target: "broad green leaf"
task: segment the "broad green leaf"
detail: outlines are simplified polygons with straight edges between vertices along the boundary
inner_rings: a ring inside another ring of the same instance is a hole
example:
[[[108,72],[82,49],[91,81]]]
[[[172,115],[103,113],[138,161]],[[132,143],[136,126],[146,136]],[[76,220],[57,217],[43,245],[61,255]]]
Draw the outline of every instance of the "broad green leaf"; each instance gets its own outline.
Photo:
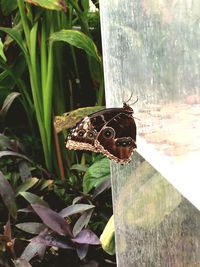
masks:
[[[38,196],[32,193],[28,192],[19,192],[18,196],[19,195],[20,195],[26,199],[30,204],[37,204],[35,203],[42,205],[46,207],[48,207],[48,204],[42,199]]]
[[[50,40],[55,42],[56,41],[62,41],[66,42],[71,45],[84,50],[87,54],[95,58],[98,63],[101,64],[101,59],[99,55],[98,56],[98,51],[96,46],[92,39],[83,33],[79,31],[75,30],[61,30],[61,31],[53,33],[50,37]]]
[[[23,40],[21,36],[16,29],[8,28],[4,27],[0,27],[0,31],[2,31],[6,33],[12,38],[14,39],[21,49],[26,57],[27,57],[27,51],[24,45]]]
[[[13,31],[18,32],[18,33],[21,37],[23,33],[23,27],[20,19],[19,22],[13,25],[12,28],[8,28],[8,29],[12,29]],[[5,39],[4,42],[4,46],[7,50],[14,41],[14,38],[13,38],[8,34]]]
[[[108,158],[102,158],[102,159],[95,161],[87,170],[83,178],[83,187],[84,193],[88,193],[93,187],[97,187],[101,182],[107,179],[110,179],[110,162]]]
[[[88,167],[85,165],[79,164],[75,164],[71,166],[70,169],[71,170],[76,170],[82,172],[86,172]]]
[[[70,226],[64,218],[57,213],[51,209],[43,206],[41,205],[35,204],[33,205],[32,203],[32,207],[41,219],[45,225],[47,225],[49,228],[58,233],[61,235],[69,236],[72,237]]]
[[[84,15],[87,16],[89,9],[90,5],[89,4],[89,0],[81,0],[81,7],[82,5]]]
[[[56,116],[54,121],[54,125],[56,129],[57,134],[58,133],[63,130],[68,129],[76,125],[76,123],[82,119],[87,115],[91,114],[100,110],[104,108],[103,106],[96,106],[92,107],[86,107],[77,109],[67,113],[65,113],[61,116]]]
[[[24,0],[27,2],[35,5],[40,6],[47,9],[54,10],[58,10],[58,11],[62,10],[66,12],[67,8],[66,3],[65,5],[65,1],[59,0]]]
[[[13,92],[9,94],[4,101],[3,105],[0,111],[0,114],[5,116],[10,107],[12,103],[15,99],[17,97],[21,94],[17,92]]]
[[[7,180],[4,176],[2,172],[0,170],[0,194],[3,201],[12,217],[15,218],[17,217],[17,208],[15,200],[15,195],[13,190],[11,186]]]
[[[11,11],[14,11],[17,7],[17,1],[15,0],[1,0],[0,3],[1,3],[1,7],[2,13],[6,16],[11,15],[9,14],[13,12]]]
[[[76,204],[69,206],[66,208],[62,209],[59,213],[60,216],[65,217],[70,216],[77,213],[81,213],[87,210],[89,210],[95,208],[95,206],[94,205],[82,204]]]
[[[92,79],[95,81],[99,81],[99,84],[102,80],[103,76],[103,69],[102,65],[97,62],[94,57],[90,57],[88,61],[89,62],[90,70],[91,68]]]
[[[22,184],[18,187],[17,187],[16,191],[16,195],[21,194],[19,193],[24,192],[26,191],[32,187],[37,183],[39,179],[35,177],[34,177],[30,179],[29,179]]]
[[[34,234],[38,234],[43,231],[45,230],[46,226],[44,224],[35,222],[26,222],[24,223],[16,224],[16,227],[28,233]]]
[[[0,40],[0,56],[6,63],[7,60],[4,53],[3,48],[3,44],[1,38]]]

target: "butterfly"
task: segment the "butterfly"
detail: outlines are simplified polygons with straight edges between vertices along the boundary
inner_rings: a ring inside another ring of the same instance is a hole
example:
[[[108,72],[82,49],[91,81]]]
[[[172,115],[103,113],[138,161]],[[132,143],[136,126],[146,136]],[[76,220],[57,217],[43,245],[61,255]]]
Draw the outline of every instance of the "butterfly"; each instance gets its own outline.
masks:
[[[66,144],[66,148],[70,150],[86,150],[94,152],[98,152],[102,153],[110,159],[118,163],[124,164],[130,162],[132,154],[137,147],[136,142],[136,126],[135,121],[133,115],[133,109],[126,103],[124,103],[122,108],[107,108],[91,114],[85,117],[73,128],[68,136]]]

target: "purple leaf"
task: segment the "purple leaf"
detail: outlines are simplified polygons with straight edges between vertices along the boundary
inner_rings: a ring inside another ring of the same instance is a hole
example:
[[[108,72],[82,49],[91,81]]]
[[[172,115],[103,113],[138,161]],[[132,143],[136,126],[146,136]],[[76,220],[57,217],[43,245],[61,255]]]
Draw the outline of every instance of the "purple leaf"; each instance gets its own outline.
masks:
[[[89,246],[88,244],[77,244],[76,248],[77,254],[78,256],[81,260],[85,258],[87,254]]]
[[[20,258],[29,261],[33,258],[38,255],[38,257],[39,255],[41,259],[42,258],[45,252],[46,248],[46,246],[45,245],[40,243],[30,242],[23,252]]]
[[[13,218],[16,218],[17,216],[17,208],[15,200],[15,195],[13,190],[11,186],[7,180],[4,176],[2,172],[0,170],[0,194],[2,198],[3,201],[8,209],[9,212]]]
[[[22,158],[28,161],[28,162],[32,162],[29,158],[24,155],[23,154],[11,151],[0,151],[0,158],[6,156],[13,156]]]
[[[76,205],[67,206],[69,207],[65,208],[59,212],[59,215],[63,217],[66,217],[77,213],[81,213],[87,210],[93,209],[95,207],[94,205],[82,204],[74,204]]]
[[[84,199],[84,196],[79,196],[75,198],[74,198],[72,203],[73,205],[80,201],[80,200]]]
[[[93,199],[97,197],[95,196],[97,196],[104,191],[109,188],[110,188],[111,184],[111,180],[109,176],[108,179],[107,179],[100,183],[102,184],[98,185],[94,191],[92,198]]]
[[[45,229],[45,225],[41,223],[33,222],[26,222],[24,223],[16,224],[16,227],[19,228],[19,229],[32,234],[38,234]]]
[[[31,213],[34,211],[30,208],[21,208],[23,209],[18,209],[17,213],[18,212]]]
[[[85,212],[79,217],[79,218],[76,222],[73,228],[73,235],[76,236],[77,236],[77,235],[83,228],[87,226],[90,220],[91,216],[93,212],[93,210],[89,210]]]
[[[25,260],[27,259],[20,258],[16,260],[14,260],[14,263],[15,267],[31,267],[32,265],[28,262],[30,261]]]
[[[33,204],[31,205],[34,210],[39,216],[43,222],[45,224],[51,229],[61,235],[66,235],[72,237],[72,233],[69,225],[66,220],[57,213],[49,208],[37,204]]]
[[[75,238],[71,239],[74,242],[81,244],[85,244],[98,245],[100,244],[100,240],[99,239],[92,231],[88,229],[85,229],[81,231]]]
[[[33,238],[31,241],[36,243],[43,244],[46,246],[50,246],[50,247],[54,246],[59,248],[68,249],[74,249],[70,243],[66,240],[62,240],[61,238],[53,236],[47,233],[43,233]]]

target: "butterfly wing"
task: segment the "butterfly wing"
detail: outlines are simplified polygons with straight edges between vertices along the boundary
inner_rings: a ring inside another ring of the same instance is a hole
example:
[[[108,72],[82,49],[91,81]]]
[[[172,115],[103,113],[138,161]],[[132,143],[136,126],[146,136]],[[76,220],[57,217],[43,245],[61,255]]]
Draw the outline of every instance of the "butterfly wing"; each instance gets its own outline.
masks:
[[[109,109],[105,109],[94,113],[88,116],[87,116],[82,120],[76,124],[76,125],[71,131],[67,139],[66,146],[67,149],[72,150],[87,150],[95,152],[99,152],[95,146],[95,141],[98,134],[107,122],[111,120],[114,117],[121,111],[124,109],[122,108],[111,108]]]
[[[126,163],[130,161],[132,153],[136,147],[136,125],[132,114],[128,114],[124,112],[121,112],[116,115],[102,127],[95,141],[95,146],[98,151],[106,155],[110,159],[120,163]]]
[[[70,150],[87,150],[95,152],[97,152],[95,147],[94,145],[94,141],[96,137],[97,133],[94,128],[88,116],[85,117],[85,118],[78,123],[77,123],[76,127],[73,128],[68,136],[66,144],[66,148]]]

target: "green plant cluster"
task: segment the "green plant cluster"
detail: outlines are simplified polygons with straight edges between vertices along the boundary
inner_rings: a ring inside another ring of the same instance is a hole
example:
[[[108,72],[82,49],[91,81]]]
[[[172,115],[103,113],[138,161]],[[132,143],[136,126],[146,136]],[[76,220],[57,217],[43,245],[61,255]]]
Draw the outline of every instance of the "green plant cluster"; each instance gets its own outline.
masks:
[[[107,256],[102,252],[98,236],[102,233],[105,225],[112,213],[109,160],[99,155],[94,155],[87,153],[67,151],[64,144],[68,129],[81,117],[104,105],[104,88],[101,51],[101,43],[99,10],[98,1],[78,0],[0,0],[0,160],[0,266],[18,266],[22,267],[33,266],[96,266],[97,262],[102,262],[102,266],[106,266],[105,261]],[[55,122],[58,116],[65,125],[58,129]],[[90,1],[96,11],[90,11]]]

